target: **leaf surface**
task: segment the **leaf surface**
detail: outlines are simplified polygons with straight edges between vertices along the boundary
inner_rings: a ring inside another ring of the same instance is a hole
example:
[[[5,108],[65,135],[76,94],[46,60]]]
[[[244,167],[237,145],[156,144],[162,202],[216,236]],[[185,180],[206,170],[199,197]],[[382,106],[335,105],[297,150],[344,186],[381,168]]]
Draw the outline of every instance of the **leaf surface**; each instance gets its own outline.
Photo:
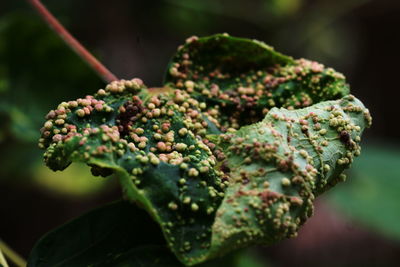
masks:
[[[53,266],[153,266],[157,265],[162,266],[179,266],[179,263],[167,248],[157,225],[150,218],[145,211],[134,206],[127,202],[122,201],[118,201],[87,213],[80,217],[50,232],[39,240],[30,254],[28,267]]]
[[[208,104],[209,108],[205,113],[211,115],[217,111],[219,124],[223,127],[232,127],[237,129],[241,126],[260,121],[272,107],[284,107],[290,109],[305,107],[323,101],[341,98],[349,93],[349,88],[343,75],[316,62],[303,59],[295,60],[276,51],[271,47],[260,41],[234,37],[224,34],[218,34],[212,36],[201,38],[194,37],[188,38],[185,44],[181,46],[169,65],[165,81],[173,87],[187,91],[195,98]]]
[[[261,122],[242,128],[235,133],[220,136],[227,153],[226,165],[229,170],[230,183],[225,193],[224,199],[217,212],[213,228],[211,251],[222,251],[257,243],[272,243],[287,237],[296,237],[299,228],[313,212],[313,198],[346,178],[342,173],[360,152],[360,136],[364,128],[369,125],[369,116],[361,102],[351,96],[339,100],[322,102],[307,108],[291,111],[284,109],[272,109]]]

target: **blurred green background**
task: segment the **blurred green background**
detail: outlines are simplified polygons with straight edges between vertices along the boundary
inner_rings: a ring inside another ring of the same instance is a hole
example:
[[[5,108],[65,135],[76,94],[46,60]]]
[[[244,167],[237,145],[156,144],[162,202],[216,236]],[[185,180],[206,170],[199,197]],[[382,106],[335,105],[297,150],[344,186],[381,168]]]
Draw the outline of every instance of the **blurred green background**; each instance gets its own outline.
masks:
[[[159,86],[169,58],[183,41],[191,35],[204,36],[225,31],[232,35],[262,40],[284,53],[298,58],[303,57],[321,62],[346,74],[353,92],[370,109],[374,120],[373,125],[364,136],[362,156],[357,159],[348,175],[348,181],[340,185],[317,201],[315,214],[300,231],[298,238],[284,241],[273,246],[256,248],[262,266],[266,261],[272,266],[397,266],[400,258],[400,127],[398,122],[400,89],[397,83],[399,54],[400,1],[390,0],[158,0],[149,1],[60,0],[44,2],[69,30],[120,78],[141,77],[148,86]],[[73,99],[94,92],[104,84],[45,24],[25,1],[0,1],[0,238],[25,257],[39,237],[54,227],[90,209],[120,196],[118,185],[111,179],[92,177],[85,166],[75,165],[62,172],[53,173],[42,164],[42,153],[36,145],[44,115],[62,101]]]

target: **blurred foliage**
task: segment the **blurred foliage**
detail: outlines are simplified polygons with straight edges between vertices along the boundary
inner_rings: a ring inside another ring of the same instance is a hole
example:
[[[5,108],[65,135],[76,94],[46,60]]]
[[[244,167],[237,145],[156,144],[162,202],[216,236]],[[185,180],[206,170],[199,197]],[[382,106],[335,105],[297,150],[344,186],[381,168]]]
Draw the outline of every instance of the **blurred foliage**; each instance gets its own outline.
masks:
[[[253,253],[249,250],[244,252],[243,252],[239,255],[241,256],[237,258],[237,267],[266,267],[273,266],[273,265],[269,263],[264,259],[261,261],[259,258],[252,254]]]
[[[105,179],[102,177],[93,177],[89,169],[89,167],[84,164],[75,163],[65,170],[61,172],[53,172],[41,162],[32,170],[33,180],[37,186],[38,186],[42,189],[47,189],[50,193],[54,193],[60,197],[70,196],[73,197],[87,197],[95,194],[107,188],[117,186],[114,179]]]
[[[282,51],[297,57],[304,57],[323,62],[329,65],[344,67],[352,64],[352,60],[343,61],[343,58],[355,58],[354,47],[357,36],[348,24],[339,22],[344,15],[372,0],[339,0],[334,2],[323,0],[312,1],[304,0],[252,0],[248,1],[238,0],[164,0],[165,5],[161,16],[175,31],[190,32],[202,35],[215,31],[216,25],[223,25],[228,32],[232,25],[241,25],[238,30],[245,28],[244,36],[253,37],[248,35],[254,32],[263,34],[264,38],[258,38],[279,47]],[[227,32],[237,35],[237,33]]]
[[[213,23],[204,18],[203,14],[209,14],[219,16],[223,18],[227,18],[245,21],[259,26],[260,27],[268,27],[277,22],[299,11],[304,1],[302,0],[281,0],[247,1],[245,2],[241,0],[206,0],[200,1],[194,0],[164,0],[171,8],[169,12],[165,12],[166,18],[170,18],[171,21],[180,22],[185,19],[188,23],[177,24],[177,28],[181,27],[198,26],[198,23],[202,24],[203,28],[208,23]],[[200,21],[196,20],[196,24],[193,23],[193,15],[201,19]]]
[[[365,145],[361,156],[355,161],[353,166],[349,175],[349,179],[344,185],[339,185],[337,189],[329,193],[328,200],[336,207],[351,219],[360,223],[369,228],[387,236],[388,238],[400,240],[400,204],[399,200],[400,184],[400,148],[383,144],[377,145]]]
[[[78,57],[34,14],[14,13],[0,17],[0,149],[7,152],[0,154],[0,160],[3,164],[0,173],[1,179],[11,178],[15,179],[20,176],[29,174],[33,165],[41,161],[41,154],[36,145],[39,135],[39,131],[44,116],[49,109],[54,108],[60,101],[90,92],[95,88],[101,87],[102,83],[87,65]],[[21,164],[25,168],[20,168]]]

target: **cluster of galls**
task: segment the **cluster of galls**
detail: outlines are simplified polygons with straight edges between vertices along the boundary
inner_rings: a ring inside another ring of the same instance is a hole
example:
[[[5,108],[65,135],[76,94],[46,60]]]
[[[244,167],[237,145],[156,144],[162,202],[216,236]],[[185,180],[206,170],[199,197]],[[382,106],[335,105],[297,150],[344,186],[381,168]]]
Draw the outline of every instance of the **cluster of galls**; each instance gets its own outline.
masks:
[[[229,188],[223,203],[217,214],[217,222],[214,226],[219,234],[219,240],[228,240],[237,234],[235,246],[239,247],[251,241],[255,243],[270,243],[288,237],[296,236],[299,227],[313,212],[312,200],[315,198],[310,186],[317,178],[318,171],[307,161],[308,155],[305,150],[299,151],[294,147],[289,145],[286,138],[274,128],[270,121],[260,124],[256,127],[249,126],[247,134],[239,137],[229,134],[223,137],[224,141],[230,143],[228,156],[232,179],[235,180],[235,185]],[[227,219],[234,217],[234,221]]]
[[[188,245],[186,241],[175,240],[178,231],[202,217],[209,217],[208,226],[202,231],[195,234],[203,249],[209,247],[209,240],[212,218],[224,195],[224,190],[229,185],[224,173],[216,168],[217,157],[221,158],[221,152],[213,142],[205,139],[210,121],[206,120],[201,111],[207,106],[193,98],[185,91],[175,90],[153,95],[151,91],[145,90],[137,78],[133,80],[113,82],[104,89],[100,89],[96,95],[60,104],[56,110],[50,111],[42,131],[42,137],[39,142],[40,148],[47,148],[45,155],[46,164],[54,170],[63,169],[72,161],[83,161],[93,167],[92,173],[102,175],[109,175],[110,171],[119,167],[125,171],[133,186],[137,188],[139,194],[149,198],[151,189],[146,180],[146,173],[160,169],[177,170],[177,177],[164,177],[166,185],[173,181],[176,192],[165,192],[165,195],[171,195],[170,199],[160,206],[155,207],[158,213],[154,215],[162,220],[165,234],[169,237],[169,245],[185,252],[190,250],[197,251],[197,243]]]
[[[136,92],[142,88],[143,88],[143,83],[140,79],[136,79],[128,80],[115,81],[106,86],[106,90],[102,89],[98,90],[97,95],[94,97],[89,95],[84,98],[80,98],[74,101],[62,102],[55,110],[51,110],[46,116],[47,121],[44,124],[40,131],[42,135],[39,141],[39,147],[43,149],[47,147],[52,141],[56,142],[65,140],[74,136],[83,136],[77,129],[78,125],[74,122],[81,123],[80,129],[87,125],[83,125],[86,121],[90,122],[92,114],[110,113],[115,110],[107,104],[107,99],[98,99],[107,96],[110,92],[114,93],[128,90],[132,92]],[[90,118],[87,120],[77,120],[77,118]],[[89,122],[86,128],[90,128],[91,124]],[[105,118],[102,118],[104,123],[106,122]]]
[[[371,118],[369,113],[360,102],[350,95],[340,100],[323,102],[310,108],[292,112],[274,109],[266,117],[262,122],[244,128],[233,134],[222,134],[221,138],[228,148],[227,156],[231,179],[231,184],[227,191],[223,202],[217,212],[214,230],[223,247],[229,243],[225,241],[233,238],[238,241],[233,245],[239,247],[251,240],[255,242],[273,242],[282,238],[296,236],[298,229],[313,213],[313,201],[315,196],[325,191],[331,186],[344,179],[343,170],[349,167],[355,156],[360,154],[360,137],[363,129],[371,125]]]
[[[42,148],[47,148],[52,143],[66,142],[74,137],[80,137],[80,145],[84,145],[88,138],[96,134],[101,134],[101,140],[105,143],[111,141],[116,148],[123,146],[133,152],[143,151],[146,155],[138,156],[143,164],[149,162],[156,165],[160,162],[176,165],[187,172],[189,176],[197,176],[201,173],[207,173],[215,166],[216,160],[212,152],[216,146],[213,142],[204,139],[206,135],[209,122],[205,120],[201,113],[206,107],[205,103],[200,103],[185,92],[178,90],[168,93],[150,96],[145,91],[141,91],[142,82],[137,78],[130,81],[121,81],[113,82],[104,89],[100,89],[95,96],[88,96],[84,99],[61,103],[57,109],[50,111],[46,118],[47,120],[41,130],[42,136],[38,144]],[[189,168],[192,161],[196,161],[196,157],[205,157],[195,167]],[[134,94],[128,99],[125,90],[135,88]],[[103,151],[103,145],[98,149],[92,152],[98,155]],[[126,101],[118,101],[120,95],[125,95]],[[105,102],[118,104],[108,106]],[[112,100],[112,94],[116,94],[116,98]],[[113,113],[112,117],[107,115],[107,113]]]
[[[229,71],[231,69],[227,65],[240,63],[231,61],[223,62],[214,62],[215,68],[209,70],[209,62],[203,65],[198,62],[197,56],[203,44],[198,42],[198,38],[189,38],[186,46],[180,49],[178,56],[170,67],[168,80],[174,88],[185,90],[195,98],[204,100],[208,107],[205,112],[223,132],[230,128],[238,129],[242,126],[261,121],[272,107],[284,107],[288,109],[296,109],[309,106],[324,100],[337,99],[348,94],[349,89],[342,74],[335,71],[331,68],[325,68],[322,64],[304,59],[294,60],[281,65],[262,66],[258,69],[251,69],[247,72],[233,77]],[[224,72],[224,68],[229,70]]]

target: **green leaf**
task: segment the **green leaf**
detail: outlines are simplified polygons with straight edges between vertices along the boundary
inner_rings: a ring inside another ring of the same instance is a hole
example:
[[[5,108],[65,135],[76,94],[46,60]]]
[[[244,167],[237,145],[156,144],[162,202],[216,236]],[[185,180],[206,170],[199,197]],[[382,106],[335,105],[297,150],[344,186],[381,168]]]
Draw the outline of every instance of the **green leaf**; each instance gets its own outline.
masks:
[[[291,111],[284,109],[272,109],[261,122],[241,128],[237,133],[222,135],[221,139],[226,151],[226,165],[229,170],[230,183],[225,193],[224,199],[217,212],[212,231],[211,253],[224,251],[257,243],[272,243],[287,237],[296,237],[299,228],[313,212],[313,201],[315,197],[345,178],[341,174],[353,161],[354,157],[360,154],[360,136],[365,127],[369,125],[369,116],[361,102],[351,95],[339,100],[322,102],[307,108]]]
[[[181,266],[175,258],[169,251],[161,234],[158,227],[150,218],[144,210],[138,208],[134,205],[122,201],[118,201],[89,212],[74,220],[50,232],[39,240],[31,252],[28,263],[28,267],[55,266],[143,266]]]
[[[400,168],[400,154],[394,145],[380,144],[378,145],[367,145],[363,150],[363,156],[356,160],[349,173],[350,181],[328,194],[328,199],[338,210],[343,212],[348,217],[353,220],[357,221],[369,228],[383,234],[391,239],[400,239],[400,228],[399,224],[400,216],[400,211],[398,203],[398,193],[400,190]]]
[[[51,231],[39,240],[31,252],[28,263],[28,267],[52,266],[56,267],[67,266],[97,266],[134,267],[141,266],[178,267],[183,266],[169,250],[158,226],[148,215],[145,211],[125,201],[117,201],[91,211]],[[250,253],[244,252],[214,260],[198,267],[215,267],[220,266],[245,267],[244,263],[251,263],[253,267],[261,265]]]
[[[297,61],[276,52],[260,42],[220,35],[199,39],[193,38],[178,52],[171,67],[166,87],[147,89],[140,79],[114,81],[93,95],[62,103],[47,114],[39,146],[45,149],[45,162],[52,170],[63,170],[73,162],[82,162],[92,167],[92,174],[106,176],[114,173],[118,175],[126,198],[141,205],[160,226],[170,249],[184,265],[194,265],[226,253],[233,249],[257,243],[271,243],[286,237],[296,235],[298,228],[312,213],[312,199],[342,179],[341,173],[359,153],[359,139],[364,126],[369,126],[371,118],[367,109],[353,96],[340,97],[349,91],[342,76],[316,63],[303,60]],[[286,107],[281,109],[272,108],[262,122],[263,115],[273,106]],[[262,121],[237,130],[235,129],[255,121]],[[183,69],[176,65],[182,59]],[[309,108],[289,110],[305,106]],[[202,93],[207,89],[211,95]],[[331,98],[336,100],[319,102]]]

